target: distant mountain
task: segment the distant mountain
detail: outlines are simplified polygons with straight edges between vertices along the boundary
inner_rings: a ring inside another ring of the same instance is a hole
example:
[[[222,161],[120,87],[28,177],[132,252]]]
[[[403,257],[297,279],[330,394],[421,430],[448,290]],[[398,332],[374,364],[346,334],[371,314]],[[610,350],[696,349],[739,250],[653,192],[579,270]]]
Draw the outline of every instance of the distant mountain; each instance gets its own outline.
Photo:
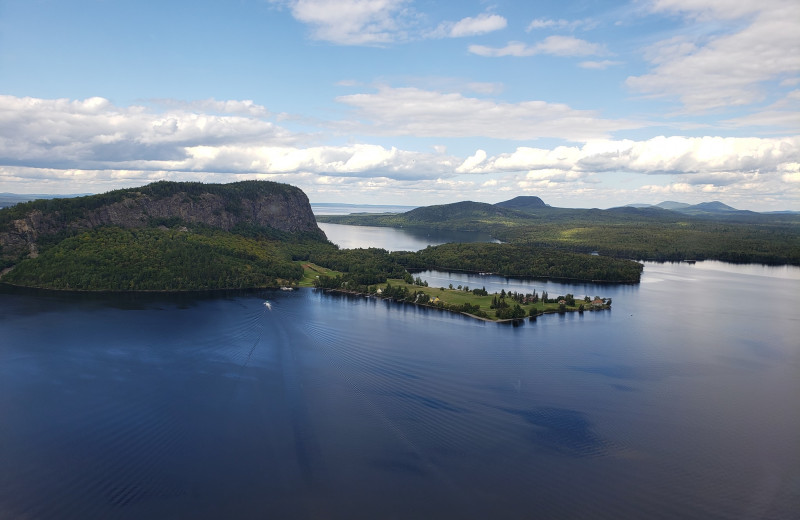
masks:
[[[699,211],[712,213],[729,212],[740,211],[719,201],[713,201],[711,202],[707,202],[701,203],[684,208],[683,207],[683,211]]]
[[[373,226],[423,228],[434,230],[439,229],[476,230],[494,226],[505,226],[511,223],[533,220],[535,216],[531,213],[503,207],[492,204],[470,201],[463,201],[455,203],[420,207],[401,214],[361,214],[339,215],[317,215],[317,222]],[[547,211],[554,211],[557,209],[546,206]]]
[[[512,199],[494,204],[495,206],[505,208],[523,211],[548,207],[548,205],[544,203],[542,199],[536,196],[519,196]]]
[[[471,201],[464,201],[450,204],[429,206],[417,208],[402,214],[405,220],[409,223],[439,223],[447,221],[457,221],[465,219],[479,219],[503,217],[511,217],[518,216],[517,212],[511,209],[500,207],[491,204]]]
[[[714,216],[725,217],[729,216],[734,217],[753,215],[759,214],[748,210],[740,210],[732,207],[719,201],[705,202],[693,205],[685,203],[672,201],[665,201],[649,207],[673,211],[689,215],[702,217]],[[628,207],[643,207],[640,205],[631,205]]]
[[[629,206],[616,207],[605,210],[595,210],[608,215],[635,217],[643,218],[644,217],[663,218],[669,215],[674,215],[674,213],[669,210],[662,209],[656,206],[641,206],[627,205]]]
[[[762,215],[759,213],[747,210],[741,210],[737,209],[718,201],[699,203],[676,211],[688,215],[701,217],[736,218],[755,216]]]
[[[40,199],[69,198],[84,196],[90,194],[69,194],[65,195],[53,194],[19,194],[4,192],[0,194],[0,209],[24,202]]]
[[[665,201],[655,205],[655,206],[663,209],[672,210],[679,210],[687,208],[691,206],[690,204],[686,203],[671,201]]]

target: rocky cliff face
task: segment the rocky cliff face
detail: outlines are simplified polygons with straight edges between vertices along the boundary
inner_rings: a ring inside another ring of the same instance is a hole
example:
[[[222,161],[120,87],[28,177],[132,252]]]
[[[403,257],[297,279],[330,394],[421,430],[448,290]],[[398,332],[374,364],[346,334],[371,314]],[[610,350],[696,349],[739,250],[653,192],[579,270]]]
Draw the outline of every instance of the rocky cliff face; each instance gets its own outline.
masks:
[[[36,256],[38,250],[37,243],[41,237],[67,231],[79,231],[105,225],[112,225],[128,228],[145,227],[155,222],[179,219],[187,223],[199,223],[229,231],[239,224],[247,224],[269,228],[293,234],[310,234],[324,239],[325,235],[318,227],[307,197],[300,188],[248,180],[248,189],[226,192],[225,187],[237,185],[213,185],[216,189],[204,192],[195,184],[159,183],[159,196],[152,190],[122,190],[116,201],[93,208],[75,211],[59,210],[57,203],[51,211],[33,208],[20,218],[12,219],[0,232],[0,252],[5,259],[16,258],[25,254]],[[79,203],[82,198],[70,199],[72,204]],[[165,185],[170,193],[163,195]],[[193,189],[184,191],[182,185]]]
[[[292,192],[264,195],[252,198],[242,198],[233,202],[225,197],[210,193],[189,197],[182,192],[166,198],[154,198],[145,195],[141,195],[108,205],[87,213],[84,217],[72,223],[70,227],[81,228],[90,228],[102,225],[114,225],[122,227],[144,227],[154,219],[163,219],[178,218],[190,223],[201,223],[225,230],[230,230],[238,224],[244,223],[273,228],[284,232],[295,233],[303,232],[320,233],[307,198],[301,190]]]

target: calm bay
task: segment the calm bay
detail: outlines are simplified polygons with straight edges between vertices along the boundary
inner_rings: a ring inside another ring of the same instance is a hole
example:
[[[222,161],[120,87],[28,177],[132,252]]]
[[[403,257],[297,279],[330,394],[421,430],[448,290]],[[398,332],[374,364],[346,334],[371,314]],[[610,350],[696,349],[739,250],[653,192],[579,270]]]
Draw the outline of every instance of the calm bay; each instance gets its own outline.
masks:
[[[313,290],[202,294],[71,294],[0,287],[0,518],[776,518],[792,518],[800,508],[800,268],[702,262],[695,264],[646,264],[641,285],[571,284],[430,271],[419,274],[433,287],[459,285],[519,291],[613,297],[612,311],[545,316],[513,326],[482,322],[455,314],[379,300],[328,294]],[[321,225],[332,240],[344,246],[414,249],[460,237],[426,237],[387,229]]]

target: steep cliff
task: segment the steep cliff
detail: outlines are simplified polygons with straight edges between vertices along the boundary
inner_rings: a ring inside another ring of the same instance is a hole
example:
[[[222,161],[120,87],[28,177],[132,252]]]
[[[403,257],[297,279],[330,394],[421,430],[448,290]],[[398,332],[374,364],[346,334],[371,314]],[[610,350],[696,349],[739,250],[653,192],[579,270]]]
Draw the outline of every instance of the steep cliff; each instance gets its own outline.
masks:
[[[39,200],[17,205],[0,211],[0,255],[4,265],[10,265],[24,257],[37,257],[41,242],[52,243],[60,238],[103,226],[115,226],[131,229],[162,225],[201,224],[226,231],[245,226],[277,231],[286,234],[324,239],[325,235],[318,227],[307,198],[303,191],[293,186],[265,181],[246,181],[227,184],[180,183],[162,181],[142,187],[114,191],[99,195],[62,199]]]

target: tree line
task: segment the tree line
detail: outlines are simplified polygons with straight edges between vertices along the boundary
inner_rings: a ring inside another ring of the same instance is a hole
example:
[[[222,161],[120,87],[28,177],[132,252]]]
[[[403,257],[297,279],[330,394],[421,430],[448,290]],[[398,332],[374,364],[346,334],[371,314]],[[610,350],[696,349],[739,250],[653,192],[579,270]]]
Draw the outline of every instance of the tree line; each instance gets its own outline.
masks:
[[[486,243],[451,243],[442,245],[429,247],[416,253],[394,253],[393,256],[408,269],[419,269],[462,270],[474,272],[489,272],[503,276],[552,278],[610,282],[635,283],[639,281],[643,267],[640,263],[628,260],[562,251],[526,244],[506,243],[502,244]]]

